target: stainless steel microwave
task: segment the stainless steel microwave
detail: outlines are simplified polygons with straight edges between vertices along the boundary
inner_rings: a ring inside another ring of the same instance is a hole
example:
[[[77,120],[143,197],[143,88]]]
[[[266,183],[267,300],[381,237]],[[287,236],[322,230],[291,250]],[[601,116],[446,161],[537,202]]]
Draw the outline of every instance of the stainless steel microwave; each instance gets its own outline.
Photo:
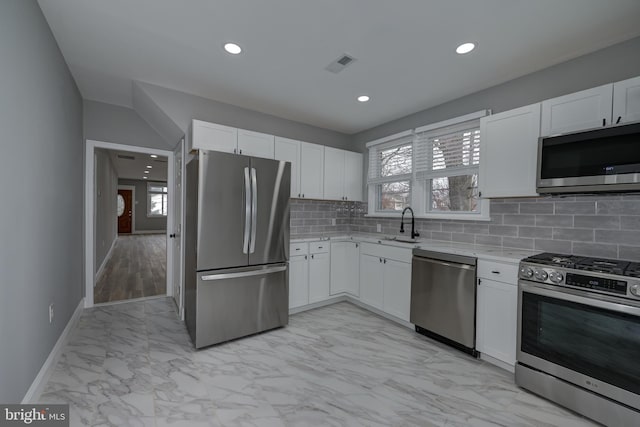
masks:
[[[550,193],[615,192],[640,191],[640,123],[556,136],[540,138],[538,149],[537,180],[537,192],[541,194]]]

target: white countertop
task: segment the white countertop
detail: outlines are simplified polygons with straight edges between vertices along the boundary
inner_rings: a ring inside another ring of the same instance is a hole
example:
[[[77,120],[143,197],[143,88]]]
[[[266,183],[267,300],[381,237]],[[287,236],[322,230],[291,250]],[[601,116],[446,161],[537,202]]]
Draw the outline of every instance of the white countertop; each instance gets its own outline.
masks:
[[[522,259],[538,253],[541,251],[535,251],[497,247],[427,239],[417,239],[417,243],[408,243],[391,240],[394,236],[380,234],[358,233],[345,233],[325,234],[327,233],[314,236],[295,237],[291,239],[291,243],[309,242],[323,240],[339,241],[352,240],[361,242],[376,243],[385,245],[411,249],[417,248],[422,249],[474,257],[494,261],[499,261],[513,263],[517,263]]]

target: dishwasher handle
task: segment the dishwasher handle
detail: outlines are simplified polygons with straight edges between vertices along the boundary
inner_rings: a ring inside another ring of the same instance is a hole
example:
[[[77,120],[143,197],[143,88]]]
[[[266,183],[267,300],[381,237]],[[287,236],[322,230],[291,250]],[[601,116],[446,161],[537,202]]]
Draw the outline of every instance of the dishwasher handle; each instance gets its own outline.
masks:
[[[466,270],[475,270],[475,264],[471,265],[471,264],[457,262],[449,261],[444,261],[436,259],[426,258],[413,255],[413,261],[424,262],[444,266],[449,267]]]

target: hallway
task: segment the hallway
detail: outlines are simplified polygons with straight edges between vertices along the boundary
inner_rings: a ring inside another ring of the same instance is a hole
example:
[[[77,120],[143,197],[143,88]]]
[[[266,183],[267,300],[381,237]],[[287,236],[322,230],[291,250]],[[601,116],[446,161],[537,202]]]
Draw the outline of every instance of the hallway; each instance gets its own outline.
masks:
[[[146,235],[119,235],[111,257],[108,261],[96,285],[94,292],[94,304],[160,295],[164,295],[166,291],[166,236],[162,234],[148,234]]]

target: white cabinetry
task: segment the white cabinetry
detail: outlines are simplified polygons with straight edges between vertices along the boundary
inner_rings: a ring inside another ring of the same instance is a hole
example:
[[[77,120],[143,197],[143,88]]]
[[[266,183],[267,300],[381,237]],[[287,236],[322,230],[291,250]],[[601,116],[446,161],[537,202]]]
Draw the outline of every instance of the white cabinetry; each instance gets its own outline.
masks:
[[[308,255],[294,255],[292,254],[289,260],[289,308],[294,308],[307,305],[309,301],[309,270]]]
[[[238,129],[238,154],[256,157],[274,159],[274,136],[266,134],[246,130]]]
[[[300,190],[299,188],[300,197],[314,199],[322,199],[324,192],[323,188],[324,168],[324,153],[325,147],[320,145],[301,142],[300,145]]]
[[[365,254],[361,254],[360,259],[360,300],[364,303],[379,309],[383,309],[384,268],[381,257]]]
[[[410,312],[411,286],[411,264],[384,258],[383,263],[384,272],[383,303],[383,310],[388,313],[405,321],[409,322]]]
[[[542,115],[541,136],[548,136],[607,126],[611,125],[613,94],[613,84],[609,84],[547,100],[542,102]]]
[[[640,121],[640,77],[630,79],[613,84],[613,124],[626,124]]]
[[[359,296],[359,288],[360,284],[359,271],[359,243],[351,241],[331,242],[331,270],[330,293],[334,295],[345,292],[357,297]]]
[[[540,103],[481,118],[480,123],[482,141],[481,148],[479,179],[479,190],[481,197],[486,198],[536,196],[536,176],[537,154],[540,120]]]
[[[230,153],[235,153],[237,149],[237,140],[238,130],[234,128],[193,119],[191,129],[191,135],[188,139],[188,151],[196,150],[200,149],[218,151]]]
[[[300,170],[299,166],[300,162],[300,141],[298,141],[280,137],[275,137],[274,146],[274,156],[275,160],[291,162],[291,191],[290,196],[293,198],[300,197],[299,185],[300,181]]]
[[[362,201],[362,168],[363,158],[362,154],[333,148],[329,147],[325,147],[324,172],[324,198],[331,200],[347,200]]]
[[[517,316],[517,268],[516,264],[510,264],[478,260],[477,315],[476,322],[477,350],[483,354],[503,362],[511,366],[515,365],[516,358]]]
[[[309,303],[314,303],[328,299],[330,294],[330,264],[329,241],[315,242],[310,243],[309,276]]]

